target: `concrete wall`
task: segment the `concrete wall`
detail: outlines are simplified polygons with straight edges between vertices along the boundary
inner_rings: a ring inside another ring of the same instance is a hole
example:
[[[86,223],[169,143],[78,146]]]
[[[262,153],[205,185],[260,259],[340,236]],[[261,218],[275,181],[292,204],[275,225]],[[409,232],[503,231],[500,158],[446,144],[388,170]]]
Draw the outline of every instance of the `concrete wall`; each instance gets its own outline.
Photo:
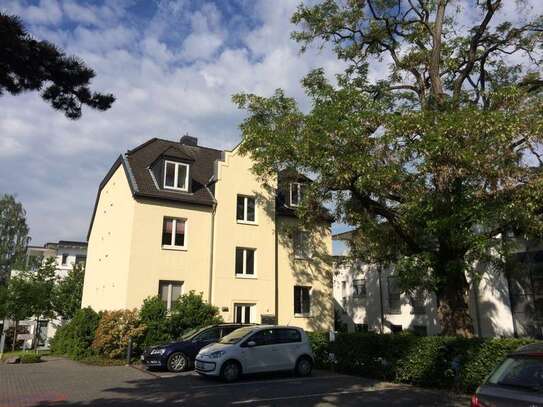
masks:
[[[138,239],[142,237],[133,235],[135,204],[123,167],[119,166],[113,175],[101,191],[98,201],[94,221],[88,243],[88,250],[82,303],[82,307],[91,306],[95,311],[121,309],[127,306],[129,268],[132,250],[132,242],[134,238]]]

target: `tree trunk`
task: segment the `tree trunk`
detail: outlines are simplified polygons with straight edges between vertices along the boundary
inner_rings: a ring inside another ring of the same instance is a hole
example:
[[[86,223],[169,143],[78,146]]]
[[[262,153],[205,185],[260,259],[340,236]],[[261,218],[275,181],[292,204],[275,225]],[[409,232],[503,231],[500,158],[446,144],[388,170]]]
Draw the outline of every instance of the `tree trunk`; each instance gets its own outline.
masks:
[[[473,322],[469,312],[469,286],[465,274],[458,271],[448,273],[444,284],[437,294],[438,308],[437,312],[443,335],[452,336],[457,336],[472,337],[474,332]]]
[[[16,345],[17,341],[17,333],[19,321],[17,320],[15,320],[15,324],[13,336],[12,341],[12,352],[16,351],[15,350]]]

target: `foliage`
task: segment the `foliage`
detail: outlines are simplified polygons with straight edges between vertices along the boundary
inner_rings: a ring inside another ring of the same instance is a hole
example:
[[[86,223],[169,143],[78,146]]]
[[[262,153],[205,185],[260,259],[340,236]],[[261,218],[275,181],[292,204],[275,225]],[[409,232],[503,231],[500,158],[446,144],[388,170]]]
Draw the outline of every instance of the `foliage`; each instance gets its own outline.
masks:
[[[41,362],[41,357],[40,355],[33,352],[25,352],[19,356],[20,358],[20,363],[26,364],[29,363],[37,363]]]
[[[316,366],[320,368],[325,368],[330,367],[330,350],[329,333],[325,332],[306,332],[310,340],[312,349],[314,355],[315,361]]]
[[[126,360],[122,359],[113,359],[98,355],[91,355],[78,360],[79,362],[90,365],[99,366],[120,366],[126,364]]]
[[[24,340],[19,338],[15,344],[13,342],[14,338],[15,326],[11,326],[4,331],[6,336],[5,339],[5,345],[4,350],[17,350],[23,348]],[[17,335],[25,335],[30,333],[27,325],[17,325]]]
[[[268,98],[250,94],[235,94],[234,102],[249,113],[241,125],[243,136],[241,151],[255,159],[254,171],[264,179],[287,167],[315,177],[297,213],[307,226],[317,221],[315,206],[334,207],[337,221],[355,226],[351,247],[352,256],[369,262],[394,263],[404,291],[422,288],[435,293],[438,301],[438,315],[444,334],[469,336],[474,329],[468,310],[469,277],[479,278],[476,262],[484,261],[500,268],[504,265],[488,253],[505,256],[511,247],[499,237],[510,231],[519,236],[541,236],[543,225],[540,208],[543,204],[543,175],[540,156],[543,139],[543,108],[537,48],[541,42],[543,17],[526,14],[526,24],[518,25],[509,22],[493,23],[501,18],[502,0],[479,2],[468,11],[478,20],[470,30],[457,30],[457,20],[465,13],[446,0],[341,2],[333,0],[323,0],[315,4],[300,6],[292,19],[301,29],[292,36],[302,44],[302,51],[315,42],[328,46],[349,66],[332,85],[322,68],[312,71],[301,81],[311,101],[311,110],[306,114],[281,89]],[[375,81],[368,74],[369,62],[386,58],[392,60],[387,78]],[[532,65],[512,65],[509,54],[523,54]]]
[[[24,260],[26,247],[28,243],[29,239],[28,235],[29,229],[26,223],[26,213],[21,203],[17,202],[12,195],[0,195],[0,286],[7,279],[12,269],[22,264]]]
[[[220,316],[218,307],[209,304],[204,301],[201,294],[197,294],[193,291],[179,297],[172,306],[169,319],[170,331],[172,338],[179,338],[183,332],[188,329],[223,322]]]
[[[71,319],[80,308],[81,303],[84,279],[84,265],[75,263],[73,267],[64,278],[58,278],[54,289],[53,302],[54,308],[56,313],[66,319]]]
[[[467,392],[473,391],[507,354],[519,347],[534,341],[523,339],[472,338],[436,336],[420,337],[410,333],[404,334],[344,333],[337,336],[335,342],[328,343],[324,334],[311,334],[313,348],[317,358],[317,365],[321,367],[332,367],[341,372],[360,375],[365,377],[411,384],[420,386],[452,389]],[[334,364],[327,358],[330,353],[334,355]]]
[[[169,330],[169,324],[166,306],[159,296],[146,298],[138,314],[142,324],[146,326],[145,335],[142,340],[143,347],[155,345],[168,342],[172,339]]]
[[[52,107],[65,113],[67,118],[76,119],[80,117],[82,104],[100,110],[106,110],[110,108],[115,99],[111,94],[92,93],[89,87],[90,82],[95,75],[94,71],[83,63],[79,58],[67,56],[53,44],[49,42],[36,40],[28,33],[18,17],[0,13],[0,74],[0,95],[7,91],[11,94],[15,95],[25,91],[41,91],[41,95],[44,100],[50,103]]]
[[[56,333],[51,342],[51,351],[56,354],[66,355],[74,359],[78,359],[92,355],[91,345],[95,338],[96,332],[100,318],[98,314],[89,307],[77,311],[72,319],[65,325],[57,329]]]
[[[137,309],[129,310],[105,311],[101,313],[100,320],[96,331],[96,335],[92,344],[92,349],[98,354],[112,359],[125,357],[127,351],[130,337],[135,347],[133,351],[137,352],[137,346],[145,332],[145,326],[140,322]]]

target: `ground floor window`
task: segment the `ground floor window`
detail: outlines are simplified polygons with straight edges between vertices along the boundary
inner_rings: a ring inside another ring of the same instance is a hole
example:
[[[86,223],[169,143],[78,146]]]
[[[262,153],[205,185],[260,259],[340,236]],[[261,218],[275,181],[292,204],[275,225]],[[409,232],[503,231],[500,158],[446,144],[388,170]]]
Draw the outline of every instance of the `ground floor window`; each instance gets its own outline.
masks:
[[[171,281],[159,280],[159,295],[161,299],[165,305],[168,311],[170,310],[172,306],[175,302],[181,295],[183,282],[179,281]]]
[[[310,293],[311,287],[301,286],[294,286],[294,313],[300,315],[310,315]]]
[[[247,323],[245,324],[253,323],[255,318],[254,315],[254,304],[250,304],[236,303],[234,306],[234,322],[237,323]]]
[[[39,322],[38,320],[37,332],[37,336],[38,346],[44,346],[46,345],[47,337],[48,321],[46,320],[40,320]]]

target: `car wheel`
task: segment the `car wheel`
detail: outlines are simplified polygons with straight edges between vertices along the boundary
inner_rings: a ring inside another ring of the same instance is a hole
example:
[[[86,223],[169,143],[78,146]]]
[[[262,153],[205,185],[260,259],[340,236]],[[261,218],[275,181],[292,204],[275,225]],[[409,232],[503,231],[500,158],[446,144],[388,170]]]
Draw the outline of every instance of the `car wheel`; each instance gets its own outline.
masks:
[[[310,358],[306,357],[302,357],[298,359],[298,360],[295,367],[295,371],[296,375],[303,377],[305,377],[311,375],[313,364]]]
[[[233,361],[228,361],[222,366],[221,373],[221,377],[224,381],[228,382],[232,382],[236,381],[239,377],[241,373],[241,369],[239,364],[237,362]]]
[[[187,357],[183,353],[179,352],[175,352],[170,355],[167,362],[167,367],[170,372],[181,372],[187,370],[189,365],[189,361]]]

